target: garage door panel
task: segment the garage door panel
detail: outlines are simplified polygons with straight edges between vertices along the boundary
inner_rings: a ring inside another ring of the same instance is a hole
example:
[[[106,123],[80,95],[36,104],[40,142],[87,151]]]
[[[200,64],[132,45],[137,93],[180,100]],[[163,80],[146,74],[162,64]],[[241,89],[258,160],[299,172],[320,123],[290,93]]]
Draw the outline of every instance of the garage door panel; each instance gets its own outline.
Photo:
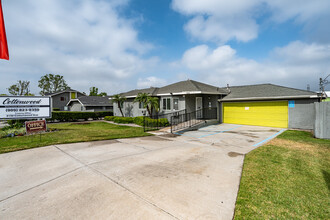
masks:
[[[287,101],[278,101],[274,102],[245,102],[227,103],[223,103],[223,119],[224,123],[241,124],[263,126],[278,127],[282,127],[286,128],[288,125],[288,105]]]

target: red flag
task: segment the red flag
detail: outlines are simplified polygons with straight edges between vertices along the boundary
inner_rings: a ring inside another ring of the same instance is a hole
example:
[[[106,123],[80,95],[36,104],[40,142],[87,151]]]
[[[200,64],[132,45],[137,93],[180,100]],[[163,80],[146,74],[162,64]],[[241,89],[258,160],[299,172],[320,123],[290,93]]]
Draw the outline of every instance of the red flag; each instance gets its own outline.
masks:
[[[0,59],[4,59],[9,60],[9,55],[7,42],[5,28],[3,16],[3,14],[1,0],[0,1]]]

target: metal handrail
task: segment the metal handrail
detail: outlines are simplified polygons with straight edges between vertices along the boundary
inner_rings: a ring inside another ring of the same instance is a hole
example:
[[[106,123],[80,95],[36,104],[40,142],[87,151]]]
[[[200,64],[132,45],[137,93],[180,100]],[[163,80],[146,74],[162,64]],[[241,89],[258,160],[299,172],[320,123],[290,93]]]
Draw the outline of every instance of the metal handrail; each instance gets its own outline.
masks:
[[[173,133],[173,131],[180,130],[186,128],[190,128],[194,126],[198,125],[202,123],[205,123],[205,120],[212,119],[217,119],[217,108],[204,108],[192,112],[176,116],[172,116],[170,121],[171,127],[171,133]]]
[[[160,120],[163,119],[167,118],[168,122],[170,122],[171,118],[171,117],[181,115],[186,114],[186,109],[182,110],[181,110],[164,114],[159,114],[153,115],[153,117],[148,116],[144,116],[143,123],[144,130],[145,132],[149,130],[153,130],[163,128],[164,126],[161,122],[160,124]],[[152,122],[149,124],[148,120],[146,120],[147,118],[152,119]]]

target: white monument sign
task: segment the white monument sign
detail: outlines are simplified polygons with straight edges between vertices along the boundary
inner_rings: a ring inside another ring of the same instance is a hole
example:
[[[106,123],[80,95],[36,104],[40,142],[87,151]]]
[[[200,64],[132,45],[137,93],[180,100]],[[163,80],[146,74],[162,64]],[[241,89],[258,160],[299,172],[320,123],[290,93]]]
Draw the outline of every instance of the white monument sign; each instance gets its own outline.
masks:
[[[47,118],[51,118],[51,114],[50,97],[44,96],[0,96],[0,119],[28,119]]]

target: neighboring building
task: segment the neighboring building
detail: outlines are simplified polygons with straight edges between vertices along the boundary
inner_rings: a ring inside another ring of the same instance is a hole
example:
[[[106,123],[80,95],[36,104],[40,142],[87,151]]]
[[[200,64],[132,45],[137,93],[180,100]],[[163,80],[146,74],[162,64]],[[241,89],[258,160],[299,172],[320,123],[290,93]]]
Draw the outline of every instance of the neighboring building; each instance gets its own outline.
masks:
[[[75,99],[82,96],[86,96],[86,95],[80,92],[69,88],[65,90],[53,93],[48,93],[44,94],[51,97],[52,107],[53,110],[57,110],[61,111],[68,110],[66,105],[71,99]]]
[[[213,109],[217,108],[218,100],[227,94],[226,90],[213,86],[195,81],[191,80],[186,80],[188,81],[183,81],[159,88],[152,87],[147,89],[133,90],[119,95],[126,97],[127,100],[123,103],[122,109],[125,116],[130,117],[142,116],[146,109],[144,109],[142,103],[134,102],[134,100],[139,93],[147,93],[155,97],[159,97],[159,114],[166,114],[184,110],[191,112],[195,111],[199,109],[208,108]],[[114,116],[121,116],[120,110],[114,102]]]
[[[320,102],[320,97],[317,93],[303,90],[270,84],[266,84],[242,86],[237,86],[225,88],[220,88],[191,80],[183,81],[159,88],[154,88],[135,90],[125,93],[120,94],[128,99],[123,104],[122,110],[125,116],[133,117],[142,115],[145,110],[141,104],[134,102],[135,97],[140,93],[149,93],[151,96],[158,97],[160,102],[160,113],[172,113],[177,111],[184,110],[189,113],[201,108],[206,109],[217,109],[218,116],[218,120],[225,123],[290,128],[313,129],[314,124],[315,110],[313,102]],[[115,102],[114,105],[114,115],[122,116]]]
[[[67,104],[69,111],[86,111],[90,112],[105,111],[113,111],[113,107],[112,103],[109,99],[109,97],[95,96],[82,96],[75,99],[71,99]]]
[[[315,92],[291,88],[270,84],[262,84],[258,85],[238,86],[230,87],[230,92],[227,96],[220,100],[221,106],[220,110],[222,116],[220,121],[226,123],[239,124],[254,125],[274,127],[292,128],[309,129],[313,129],[314,123],[314,102],[319,102],[320,98]]]

